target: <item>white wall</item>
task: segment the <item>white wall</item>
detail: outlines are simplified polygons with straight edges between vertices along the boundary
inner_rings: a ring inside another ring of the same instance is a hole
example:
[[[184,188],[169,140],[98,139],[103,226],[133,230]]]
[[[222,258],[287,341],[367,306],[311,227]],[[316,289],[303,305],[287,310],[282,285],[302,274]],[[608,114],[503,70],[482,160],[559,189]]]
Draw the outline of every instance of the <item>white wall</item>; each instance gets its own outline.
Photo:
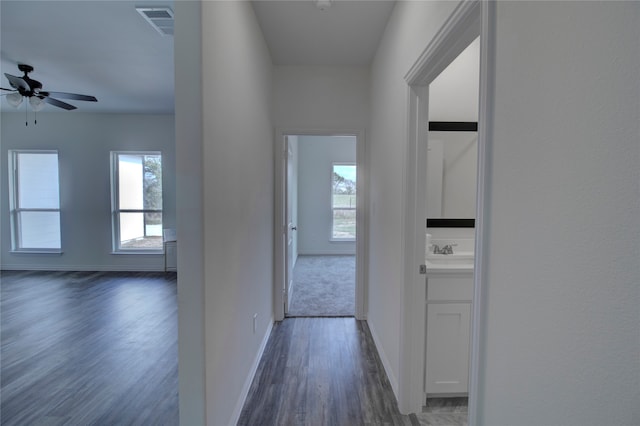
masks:
[[[25,126],[25,115],[20,113],[2,113],[1,118],[0,202],[5,207],[0,209],[1,242],[1,269],[89,270],[164,270],[164,255],[112,255],[110,152],[114,150],[161,151],[163,156],[163,227],[176,228],[174,115],[136,115],[102,114],[75,112],[39,113],[37,126],[30,120],[29,126]],[[58,150],[61,205],[61,237],[63,254],[25,254],[11,253],[10,228],[8,205],[9,193],[7,152],[11,149],[49,149]]]
[[[331,241],[332,214],[331,205],[331,187],[332,165],[336,163],[356,163],[356,138],[352,136],[298,136],[298,143],[299,150],[298,163],[299,167],[298,184],[298,253],[302,255],[355,254],[356,249],[355,242],[337,241]]]
[[[434,132],[429,132],[429,145],[434,141],[441,141],[443,149],[443,168],[441,201],[442,213],[440,217],[447,218],[475,218],[477,169],[477,132]]]
[[[473,42],[450,63],[441,74],[437,76],[429,86],[429,121],[478,121],[479,74],[480,42],[479,38]]]
[[[202,74],[202,36],[201,1],[180,1],[175,3],[175,31],[174,36],[175,88],[176,165],[178,253],[178,329],[179,416],[181,425],[206,425],[206,411],[205,389],[206,385],[205,312],[204,240],[203,233],[204,216],[203,205],[204,190],[203,173],[203,141]]]
[[[487,299],[484,325],[480,389],[481,424],[640,425],[640,225],[640,85],[640,3],[582,2],[497,2],[497,24],[494,133],[490,155],[490,180],[492,187],[487,199],[489,214],[488,228]]]
[[[275,66],[273,85],[274,89],[273,116],[275,125],[285,130],[348,130],[357,131],[366,128],[368,124],[369,102],[369,67],[293,66]]]
[[[187,304],[181,304],[179,309],[188,310],[193,306],[197,313],[193,316],[187,314],[180,317],[193,322],[204,335],[204,405],[206,425],[229,425],[236,421],[273,319],[273,130],[270,113],[272,102],[272,64],[250,2],[201,2],[202,29],[200,33],[202,73],[202,107],[183,98],[185,110],[178,118],[178,126],[188,122],[187,113],[202,114],[202,135],[180,128],[192,140],[184,147],[178,142],[179,159],[202,158],[202,175],[185,176],[196,180],[195,189],[200,190],[198,179],[202,181],[202,198],[201,211],[197,197],[190,201],[195,210],[193,219],[200,221],[187,227],[193,232],[199,227],[203,235],[202,256],[193,265],[203,271],[203,277],[187,275],[187,279],[203,279],[204,298],[202,302],[190,297]],[[198,337],[180,343],[181,356],[189,357],[194,350],[196,361],[200,359],[202,348]],[[186,424],[195,424],[201,414],[199,404],[195,404],[193,417],[181,411],[181,419]],[[179,224],[192,218],[188,207],[178,210]],[[179,187],[178,191],[191,191],[186,178]],[[192,395],[181,395],[181,409],[190,403],[182,400]],[[257,313],[257,328],[253,331],[253,315]],[[201,285],[188,283],[198,294]],[[189,389],[199,399],[199,388]],[[179,269],[188,260],[179,257]],[[196,74],[185,66],[180,72]],[[193,376],[200,365],[186,373]],[[200,316],[197,311],[204,312],[204,328]],[[184,277],[180,274],[178,286],[182,285]],[[189,84],[198,85],[197,81],[189,80]],[[180,333],[189,331],[181,326]],[[180,44],[178,49],[190,47]]]
[[[369,141],[370,163],[370,220],[369,295],[368,299],[369,309],[368,321],[392,385],[397,396],[401,370],[400,350],[403,303],[403,233],[404,173],[406,161],[407,121],[407,87],[404,76],[416,60],[429,41],[457,4],[454,2],[397,2],[373,62],[371,73],[371,129]]]
[[[486,240],[486,316],[483,320],[479,400],[479,424],[639,425],[640,369],[637,358],[640,351],[640,265],[639,134],[640,10],[639,3],[583,2],[498,2],[495,91],[494,136],[490,142]],[[397,278],[402,276],[402,176],[405,160],[407,86],[402,78],[452,10],[456,3],[398,2],[372,66],[371,195],[369,321],[393,381],[397,381],[402,367],[399,352],[403,289]]]
[[[282,132],[312,134],[358,134],[358,160],[359,170],[362,174],[360,179],[365,189],[360,191],[360,200],[367,201],[367,177],[368,169],[366,152],[368,143],[370,72],[369,67],[338,66],[276,66],[274,70],[273,84],[274,98],[272,108],[275,127]],[[362,284],[367,282],[365,265],[368,259],[365,247],[358,251],[358,267],[357,276],[362,278]],[[366,317],[366,302],[362,296],[362,303],[357,313],[362,320]],[[364,229],[368,228],[367,218],[363,217],[359,224]],[[366,232],[361,232],[364,237],[359,239],[357,244],[366,245]],[[365,287],[361,293],[366,293]]]

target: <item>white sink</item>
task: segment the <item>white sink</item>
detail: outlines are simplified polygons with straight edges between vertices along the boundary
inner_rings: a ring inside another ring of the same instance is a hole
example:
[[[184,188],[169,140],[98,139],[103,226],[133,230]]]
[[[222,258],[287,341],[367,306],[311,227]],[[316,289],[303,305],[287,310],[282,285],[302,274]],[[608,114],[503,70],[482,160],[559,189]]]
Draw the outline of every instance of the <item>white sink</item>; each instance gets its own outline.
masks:
[[[474,267],[474,252],[454,252],[454,254],[435,254],[429,253],[426,257],[426,264],[427,268],[456,268],[465,269]]]
[[[437,270],[441,273],[448,269],[457,271],[466,270],[473,270],[474,264],[474,239],[455,239],[443,238],[433,239],[427,238],[425,262],[427,269]],[[453,253],[447,254],[434,253],[436,247],[440,249],[451,245]]]

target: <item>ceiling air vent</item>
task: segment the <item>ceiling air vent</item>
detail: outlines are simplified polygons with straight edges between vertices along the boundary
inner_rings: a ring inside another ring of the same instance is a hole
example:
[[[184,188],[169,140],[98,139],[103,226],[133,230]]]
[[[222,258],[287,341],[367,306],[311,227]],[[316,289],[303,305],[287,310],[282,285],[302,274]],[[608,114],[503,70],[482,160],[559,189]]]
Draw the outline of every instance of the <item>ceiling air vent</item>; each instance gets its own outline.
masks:
[[[151,24],[156,31],[163,35],[174,35],[174,16],[172,11],[170,8],[162,7],[157,7],[153,8],[147,7],[136,7],[136,10],[143,16],[145,20]]]

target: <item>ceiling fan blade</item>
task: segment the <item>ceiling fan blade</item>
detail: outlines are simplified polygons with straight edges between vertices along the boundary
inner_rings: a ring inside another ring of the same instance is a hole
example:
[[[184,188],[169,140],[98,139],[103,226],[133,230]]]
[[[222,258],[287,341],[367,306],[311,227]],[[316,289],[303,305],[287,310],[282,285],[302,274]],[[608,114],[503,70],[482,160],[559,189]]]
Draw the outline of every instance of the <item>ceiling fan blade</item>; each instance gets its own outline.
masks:
[[[54,96],[58,98],[85,101],[97,102],[97,99],[93,96],[61,92],[48,92],[40,91],[38,95],[47,96]]]
[[[23,89],[27,91],[31,90],[29,85],[23,78],[15,76],[5,73],[4,75],[6,76],[9,81],[10,85],[16,89],[22,88]]]
[[[66,110],[73,110],[78,108],[75,106],[47,96],[43,96],[42,98],[44,102],[48,103],[57,107],[62,108]]]
[[[17,90],[15,89],[9,89],[0,87],[0,90],[9,91],[15,92]]]

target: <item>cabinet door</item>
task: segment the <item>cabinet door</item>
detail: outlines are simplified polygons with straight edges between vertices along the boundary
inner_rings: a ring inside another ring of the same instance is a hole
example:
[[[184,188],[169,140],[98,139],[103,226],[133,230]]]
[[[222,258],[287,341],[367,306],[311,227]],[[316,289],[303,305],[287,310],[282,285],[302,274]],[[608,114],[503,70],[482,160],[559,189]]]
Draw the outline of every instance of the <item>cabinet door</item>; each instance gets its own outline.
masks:
[[[470,321],[471,303],[444,303],[442,304],[427,304],[427,313],[426,378],[426,394],[457,393],[468,393],[468,387]]]

